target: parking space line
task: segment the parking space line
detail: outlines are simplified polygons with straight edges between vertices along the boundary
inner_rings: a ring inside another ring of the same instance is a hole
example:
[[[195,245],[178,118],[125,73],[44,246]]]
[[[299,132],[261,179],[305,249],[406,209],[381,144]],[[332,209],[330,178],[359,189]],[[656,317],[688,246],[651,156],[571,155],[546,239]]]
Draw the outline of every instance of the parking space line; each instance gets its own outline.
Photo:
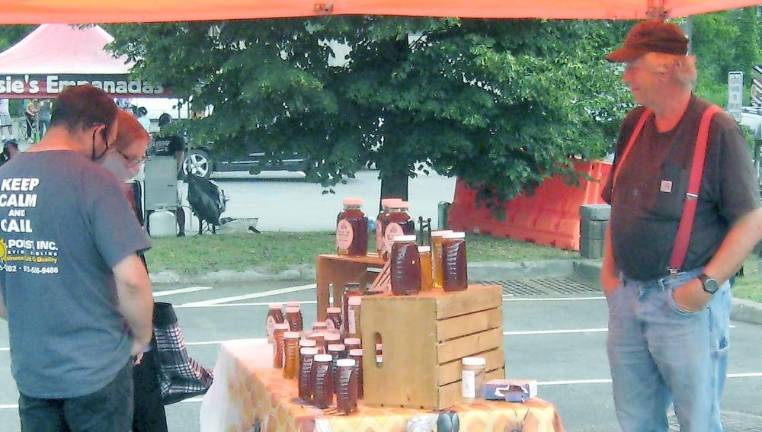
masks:
[[[190,287],[186,288],[154,292],[153,295],[154,298],[158,297],[162,297],[177,294],[183,294],[188,293],[208,290],[213,289],[213,287],[201,286],[197,286],[195,287]]]
[[[606,332],[609,330],[606,328],[589,328],[585,329],[577,329],[555,330],[549,330],[527,331],[515,331],[503,332],[503,335],[508,335],[512,336],[521,335],[539,335],[558,334],[581,333],[587,333]]]
[[[175,309],[182,308],[209,308],[232,307],[257,306],[262,307],[267,307],[271,302],[251,302],[249,303],[241,303],[219,304],[203,305],[186,304],[178,305],[174,306]],[[293,303],[306,304],[316,304],[316,301],[312,300],[313,301],[293,301]]]
[[[610,379],[590,379],[586,380],[570,380],[548,381],[538,381],[538,386],[572,385],[595,384],[608,384],[613,381]],[[762,378],[762,372],[756,372],[752,373],[742,373],[726,374],[726,379],[752,378]]]
[[[202,301],[186,303],[180,306],[205,306],[231,302],[236,301],[257,298],[268,297],[283,294],[304,291],[311,290],[316,288],[316,283],[304,285],[284,288],[283,288],[248,294],[214,299]]]
[[[559,301],[578,301],[601,300],[605,300],[604,296],[571,297],[516,297],[509,295],[503,295],[502,297],[504,302],[531,302],[538,301],[536,302]]]

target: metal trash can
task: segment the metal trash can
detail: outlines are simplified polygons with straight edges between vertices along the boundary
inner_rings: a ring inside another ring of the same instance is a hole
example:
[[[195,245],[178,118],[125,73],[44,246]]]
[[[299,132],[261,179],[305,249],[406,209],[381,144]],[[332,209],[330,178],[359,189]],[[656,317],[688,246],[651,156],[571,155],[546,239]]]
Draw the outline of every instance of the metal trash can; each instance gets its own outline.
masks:
[[[610,216],[610,206],[607,204],[585,204],[580,207],[580,255],[584,258],[588,258],[597,259],[602,258],[605,232]]]

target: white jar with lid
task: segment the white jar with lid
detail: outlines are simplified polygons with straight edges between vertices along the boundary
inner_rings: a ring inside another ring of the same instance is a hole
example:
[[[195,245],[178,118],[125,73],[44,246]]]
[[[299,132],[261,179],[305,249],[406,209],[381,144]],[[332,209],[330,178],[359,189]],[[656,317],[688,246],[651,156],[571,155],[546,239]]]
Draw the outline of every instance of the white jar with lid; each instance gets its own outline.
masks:
[[[462,359],[462,397],[464,402],[472,402],[482,397],[482,389],[484,384],[486,365],[486,359],[482,357],[466,357]]]

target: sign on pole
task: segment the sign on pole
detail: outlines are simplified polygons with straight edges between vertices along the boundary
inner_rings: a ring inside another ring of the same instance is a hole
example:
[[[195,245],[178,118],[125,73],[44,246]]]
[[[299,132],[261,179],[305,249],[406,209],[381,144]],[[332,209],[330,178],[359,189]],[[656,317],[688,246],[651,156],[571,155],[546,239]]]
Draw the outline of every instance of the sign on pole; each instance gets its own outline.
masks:
[[[743,72],[737,71],[732,71],[728,73],[728,101],[727,110],[737,121],[741,121],[742,109],[743,83]]]

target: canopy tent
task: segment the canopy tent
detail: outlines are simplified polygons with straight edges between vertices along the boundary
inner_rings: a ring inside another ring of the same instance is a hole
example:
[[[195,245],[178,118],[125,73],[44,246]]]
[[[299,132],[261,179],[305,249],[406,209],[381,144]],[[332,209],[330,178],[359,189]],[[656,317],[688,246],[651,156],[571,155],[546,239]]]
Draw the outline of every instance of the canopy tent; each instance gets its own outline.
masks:
[[[43,24],[13,46],[0,54],[0,98],[37,98],[54,97],[64,86],[85,81],[102,88],[115,96],[131,97],[136,96],[162,96],[166,93],[163,87],[140,81],[127,79],[131,66],[125,57],[115,57],[104,49],[105,45],[112,41],[113,37],[99,26],[93,26],[81,28],[63,24]]]
[[[760,0],[502,0],[252,0],[134,0],[122,2],[109,2],[102,0],[3,0],[0,24],[157,22],[318,16],[323,15],[380,15],[482,18],[608,19],[633,19],[678,17],[761,4]]]

